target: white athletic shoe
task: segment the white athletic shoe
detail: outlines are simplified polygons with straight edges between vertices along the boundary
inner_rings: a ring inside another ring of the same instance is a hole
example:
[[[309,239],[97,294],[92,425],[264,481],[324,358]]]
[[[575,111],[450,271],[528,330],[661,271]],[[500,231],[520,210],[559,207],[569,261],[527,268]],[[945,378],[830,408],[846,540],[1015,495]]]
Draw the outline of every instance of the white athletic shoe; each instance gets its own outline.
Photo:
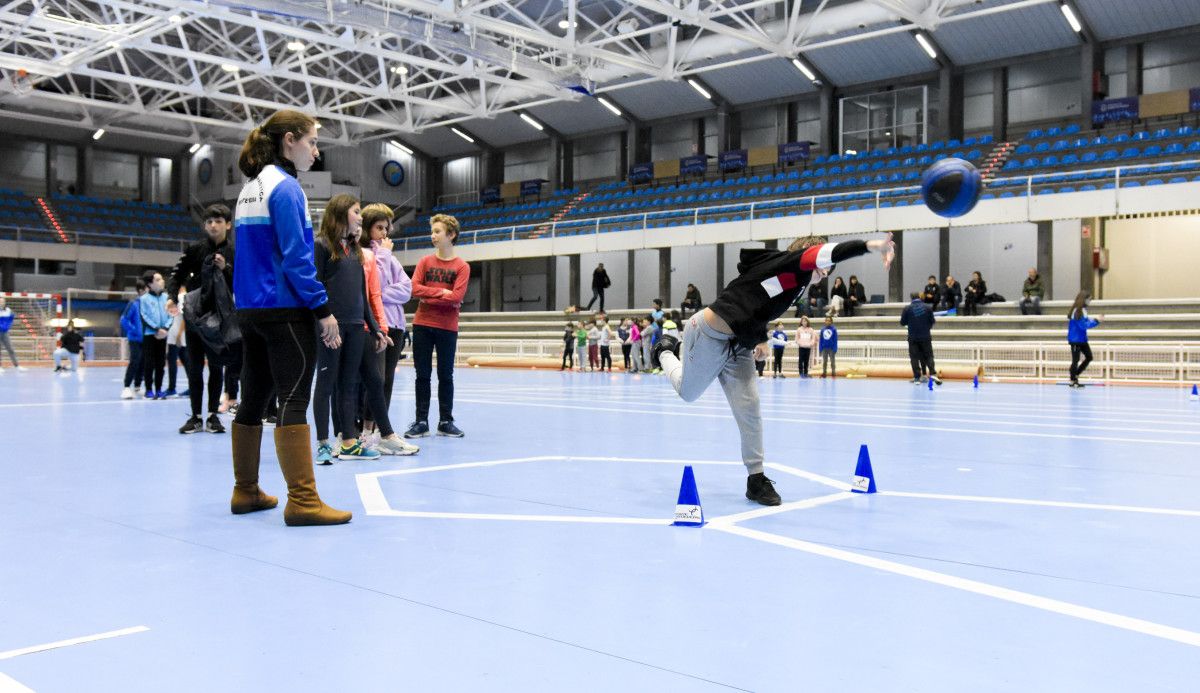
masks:
[[[3,374],[5,371],[6,370],[2,367],[0,367],[0,374]]]
[[[21,371],[19,372],[24,372],[28,370],[26,367],[22,366],[17,366],[16,370]]]
[[[397,435],[394,435],[390,438],[386,438],[379,440],[376,448],[382,455],[391,455],[406,456],[416,454],[420,449],[418,446],[408,443]]]
[[[134,398],[134,393],[132,389],[126,386],[122,391],[121,398],[125,400],[129,400]]]
[[[364,447],[370,449],[376,449],[379,447],[381,440],[381,433],[377,430],[370,433],[361,435],[360,440]]]

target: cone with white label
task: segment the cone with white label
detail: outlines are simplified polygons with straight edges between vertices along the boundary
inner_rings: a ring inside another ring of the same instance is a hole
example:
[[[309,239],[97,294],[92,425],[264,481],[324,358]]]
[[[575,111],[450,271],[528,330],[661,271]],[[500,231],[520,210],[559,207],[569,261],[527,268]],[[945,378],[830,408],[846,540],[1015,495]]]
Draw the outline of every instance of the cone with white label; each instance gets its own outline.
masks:
[[[851,491],[857,493],[876,493],[877,489],[868,451],[867,444],[862,444],[860,449],[855,472],[851,479]]]
[[[1194,384],[1192,388],[1191,393],[1189,399],[1192,401],[1196,401],[1200,400],[1200,389]]]
[[[675,513],[673,525],[680,526],[700,527],[705,523],[701,504],[692,466],[688,465],[684,470]]]

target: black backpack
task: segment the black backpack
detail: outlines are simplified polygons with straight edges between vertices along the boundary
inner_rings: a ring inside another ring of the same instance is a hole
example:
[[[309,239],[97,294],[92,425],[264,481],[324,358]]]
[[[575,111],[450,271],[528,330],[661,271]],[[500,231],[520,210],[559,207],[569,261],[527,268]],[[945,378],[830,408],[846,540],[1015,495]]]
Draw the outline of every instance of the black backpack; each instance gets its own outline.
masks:
[[[241,339],[241,334],[235,318],[233,297],[221,271],[212,263],[212,255],[203,261],[201,273],[201,284],[199,289],[186,295],[184,303],[184,318],[190,329],[200,336],[205,345],[222,356],[227,350],[236,348]]]

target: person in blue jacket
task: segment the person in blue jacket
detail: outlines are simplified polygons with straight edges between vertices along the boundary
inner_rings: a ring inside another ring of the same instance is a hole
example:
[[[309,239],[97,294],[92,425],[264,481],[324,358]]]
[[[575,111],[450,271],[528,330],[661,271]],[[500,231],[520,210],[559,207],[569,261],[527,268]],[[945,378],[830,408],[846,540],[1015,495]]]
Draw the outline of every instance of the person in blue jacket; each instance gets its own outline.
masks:
[[[139,299],[139,307],[143,329],[142,357],[147,399],[165,399],[162,383],[166,365],[166,341],[172,320],[167,311],[167,297],[165,293],[165,281],[161,273],[150,270],[143,274],[142,280],[148,289]]]
[[[264,493],[258,484],[262,421],[273,393],[278,395],[278,424],[274,431],[275,450],[289,492],[283,519],[288,526],[345,524],[351,520],[351,513],[326,506],[317,493],[314,475],[311,432],[305,415],[311,397],[318,338],[330,349],[341,348],[340,329],[331,309],[325,287],[318,281],[314,258],[314,235],[307,199],[297,179],[298,172],[308,171],[319,154],[317,119],[298,111],[280,110],[250,132],[243,145],[237,165],[248,180],[237,198],[234,226],[237,255],[233,277],[236,316],[242,333],[242,400],[230,431],[235,482],[230,505],[233,514],[243,514],[277,507],[277,499]]]
[[[12,361],[14,367],[21,371],[27,370],[24,367],[20,366],[9,337],[9,332],[14,320],[14,314],[12,310],[7,307],[5,298],[0,295],[0,347],[4,347]],[[2,365],[2,356],[0,356],[0,366]],[[4,368],[0,367],[0,373]]]
[[[836,354],[838,347],[838,343],[837,330],[833,323],[832,317],[826,317],[819,339],[819,354],[822,360],[822,378],[826,377],[826,369],[828,365],[832,370],[831,377],[836,378]]]
[[[1090,318],[1087,313],[1086,307],[1090,302],[1090,293],[1082,290],[1076,297],[1073,305],[1069,313],[1068,334],[1068,341],[1071,349],[1072,359],[1070,370],[1070,388],[1080,388],[1084,387],[1079,381],[1079,377],[1090,364],[1093,359],[1092,354],[1088,340],[1087,331],[1099,325],[1099,320]]]
[[[132,299],[127,305],[120,320],[120,327],[126,338],[129,350],[129,361],[125,371],[123,383],[122,399],[133,399],[141,389],[143,377],[143,366],[142,349],[143,337],[142,322],[140,310],[140,297],[145,294],[147,288],[144,281],[138,279],[136,283],[137,298]]]

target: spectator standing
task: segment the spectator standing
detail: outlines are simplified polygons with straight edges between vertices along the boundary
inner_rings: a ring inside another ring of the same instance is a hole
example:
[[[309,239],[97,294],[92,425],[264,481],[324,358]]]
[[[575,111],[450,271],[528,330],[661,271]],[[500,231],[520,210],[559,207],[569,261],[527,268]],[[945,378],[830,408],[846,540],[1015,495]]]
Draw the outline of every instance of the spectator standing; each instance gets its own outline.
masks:
[[[806,316],[802,316],[795,337],[799,350],[798,370],[801,378],[809,378],[809,369],[817,336],[815,331],[811,327],[809,318]]]
[[[639,319],[635,319],[631,321],[630,327],[629,342],[632,372],[636,373],[644,369],[643,353],[641,340],[642,338],[642,326],[644,321]]]
[[[393,253],[393,242],[388,235],[391,231],[394,214],[386,204],[377,203],[369,205],[363,209],[364,238],[369,241],[369,246],[374,255],[380,278],[383,303],[390,342],[383,359],[384,397],[389,413],[397,364],[405,357],[403,350],[407,335],[404,305],[411,299],[412,293],[411,279]]]
[[[580,372],[586,371],[585,363],[587,362],[588,330],[582,321],[578,325],[574,334],[575,338],[576,358],[577,365]]]
[[[605,299],[604,294],[605,290],[611,286],[611,282],[602,262],[597,267],[594,271],[591,285],[593,294],[585,310],[591,310],[592,306],[598,299],[600,312],[605,312]]]
[[[922,375],[926,374],[939,386],[942,382],[935,369],[931,336],[931,329],[935,321],[932,309],[918,293],[912,293],[910,305],[904,309],[900,318],[900,324],[907,327],[908,346],[913,376],[912,383],[919,383],[923,380]]]
[[[651,359],[651,350],[656,339],[658,327],[654,319],[644,319],[640,335],[641,341],[643,370],[652,372],[654,371]]]
[[[588,356],[589,370],[594,371],[598,369],[600,364],[599,346],[601,329],[599,327],[599,319],[588,326]]]
[[[832,370],[830,377],[836,378],[836,354],[838,347],[838,334],[832,317],[826,317],[819,338],[819,351],[822,362],[822,378],[827,377],[827,368]]]
[[[574,360],[573,358],[575,346],[575,327],[573,322],[568,321],[565,326],[564,336],[563,334],[564,348],[561,363],[560,371],[574,368]]]
[[[612,334],[612,330],[603,318],[598,318],[596,325],[599,332],[599,369],[611,372],[612,366],[611,350],[610,345]]]
[[[1042,315],[1040,303],[1044,298],[1045,291],[1043,281],[1036,268],[1030,268],[1022,289],[1022,299],[1020,303],[1021,315]]]
[[[632,350],[631,331],[631,321],[627,318],[621,320],[618,326],[617,335],[621,345],[624,371],[629,372],[631,369],[631,354]]]
[[[20,365],[10,339],[9,333],[14,320],[14,314],[12,310],[7,307],[5,298],[0,295],[0,344],[7,352],[15,368],[20,371],[24,371],[27,369]],[[0,366],[2,365],[2,355],[0,355]],[[0,374],[4,369],[0,367]]]
[[[165,283],[162,275],[157,272],[149,271],[142,277],[149,290],[138,299],[143,326],[143,351],[144,375],[147,399],[161,399],[166,397],[162,389],[162,382],[165,368],[166,348],[166,340],[171,322],[167,309],[167,297],[164,292]]]

